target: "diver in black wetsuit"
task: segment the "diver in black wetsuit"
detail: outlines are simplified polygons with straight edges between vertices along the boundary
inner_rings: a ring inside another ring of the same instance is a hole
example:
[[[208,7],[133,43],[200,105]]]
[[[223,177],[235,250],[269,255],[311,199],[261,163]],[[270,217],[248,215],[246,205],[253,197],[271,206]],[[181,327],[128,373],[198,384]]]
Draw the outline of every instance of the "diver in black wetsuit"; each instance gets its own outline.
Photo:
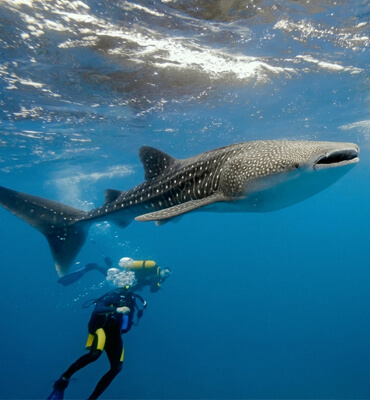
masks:
[[[100,380],[88,399],[97,399],[107,388],[122,368],[123,358],[124,353],[121,334],[129,331],[133,325],[135,310],[137,311],[137,321],[141,318],[146,302],[138,295],[133,293],[129,285],[123,288],[114,289],[95,301],[95,308],[88,324],[89,334],[86,347],[90,349],[89,353],[82,356],[67,369],[55,383],[53,387],[53,391],[47,400],[59,400],[64,398],[64,392],[68,385],[69,381],[73,374],[99,358],[104,349],[108,357],[110,364],[110,369]],[[137,298],[143,303],[141,309],[137,304]]]

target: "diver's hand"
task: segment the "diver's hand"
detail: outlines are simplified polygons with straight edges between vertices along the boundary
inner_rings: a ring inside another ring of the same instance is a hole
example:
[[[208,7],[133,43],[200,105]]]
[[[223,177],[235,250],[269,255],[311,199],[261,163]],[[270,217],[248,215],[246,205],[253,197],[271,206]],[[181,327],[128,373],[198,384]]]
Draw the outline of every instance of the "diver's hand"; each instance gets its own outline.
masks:
[[[118,307],[116,310],[118,313],[127,314],[130,312],[130,308],[126,306],[122,306],[124,307]]]

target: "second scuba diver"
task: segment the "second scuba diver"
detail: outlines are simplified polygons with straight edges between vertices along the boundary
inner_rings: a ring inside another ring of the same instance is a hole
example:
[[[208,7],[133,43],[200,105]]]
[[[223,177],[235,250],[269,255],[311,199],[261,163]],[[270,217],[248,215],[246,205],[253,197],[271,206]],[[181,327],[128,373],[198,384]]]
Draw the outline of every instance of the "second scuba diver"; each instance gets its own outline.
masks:
[[[121,258],[118,264],[119,268],[112,268],[113,262],[109,257],[104,256],[104,259],[106,266],[101,266],[95,263],[88,263],[85,267],[71,273],[62,277],[58,281],[59,283],[65,286],[69,285],[81,278],[86,273],[92,270],[97,270],[106,277],[108,281],[114,282],[114,275],[118,276],[123,271],[134,271],[137,282],[135,290],[140,290],[145,286],[149,286],[151,292],[157,292],[166,278],[171,275],[171,270],[168,268],[162,268],[157,265],[155,261],[149,260],[144,260],[136,261],[128,257]]]

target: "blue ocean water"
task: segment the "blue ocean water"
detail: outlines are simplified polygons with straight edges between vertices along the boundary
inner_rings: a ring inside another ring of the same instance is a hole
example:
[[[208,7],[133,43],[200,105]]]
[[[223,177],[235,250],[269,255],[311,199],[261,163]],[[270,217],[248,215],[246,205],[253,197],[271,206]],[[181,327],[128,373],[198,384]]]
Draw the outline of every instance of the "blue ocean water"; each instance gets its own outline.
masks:
[[[101,398],[108,399],[360,399],[370,398],[370,357],[369,184],[369,1],[231,0],[145,0],[127,1],[7,0],[0,2],[0,185],[55,200],[86,210],[103,204],[105,188],[130,189],[145,178],[137,153],[142,144],[156,147],[180,159],[227,144],[258,139],[303,139],[355,142],[361,147],[360,163],[335,184],[314,197],[286,209],[266,214],[188,214],[177,224],[134,223],[124,230],[103,222],[90,229],[89,239],[76,259],[75,269],[89,262],[102,262],[101,251],[117,262],[122,256],[155,260],[161,265],[174,271],[159,293],[142,293],[149,303],[141,322],[124,336],[125,356],[124,369]],[[69,288],[59,285],[48,245],[41,233],[0,208],[2,346],[0,371],[2,399],[37,399],[49,396],[54,380],[83,352],[91,309],[81,308],[86,300],[98,297],[110,289],[94,271]],[[86,398],[108,367],[105,356],[74,376],[65,398]]]

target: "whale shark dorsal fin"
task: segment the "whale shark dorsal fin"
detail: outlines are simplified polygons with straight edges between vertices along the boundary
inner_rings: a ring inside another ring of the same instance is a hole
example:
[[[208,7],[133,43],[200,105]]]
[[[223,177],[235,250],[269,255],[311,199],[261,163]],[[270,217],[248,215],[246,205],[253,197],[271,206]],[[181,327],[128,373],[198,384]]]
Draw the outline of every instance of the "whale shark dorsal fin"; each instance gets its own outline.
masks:
[[[106,189],[104,193],[105,195],[105,204],[112,202],[116,200],[124,193],[126,192],[122,191],[121,191],[113,189]]]
[[[194,210],[217,202],[227,201],[231,200],[228,197],[221,193],[217,192],[210,196],[201,199],[188,201],[189,202],[182,203],[175,206],[164,209],[154,212],[141,215],[135,218],[136,221],[145,222],[150,221],[154,221],[159,222],[159,225],[163,224],[166,220],[174,218],[178,216]]]
[[[145,174],[145,179],[148,180],[156,177],[160,175],[168,168],[174,165],[178,160],[159,150],[152,147],[146,146],[142,146],[139,151],[139,156],[144,168]]]

